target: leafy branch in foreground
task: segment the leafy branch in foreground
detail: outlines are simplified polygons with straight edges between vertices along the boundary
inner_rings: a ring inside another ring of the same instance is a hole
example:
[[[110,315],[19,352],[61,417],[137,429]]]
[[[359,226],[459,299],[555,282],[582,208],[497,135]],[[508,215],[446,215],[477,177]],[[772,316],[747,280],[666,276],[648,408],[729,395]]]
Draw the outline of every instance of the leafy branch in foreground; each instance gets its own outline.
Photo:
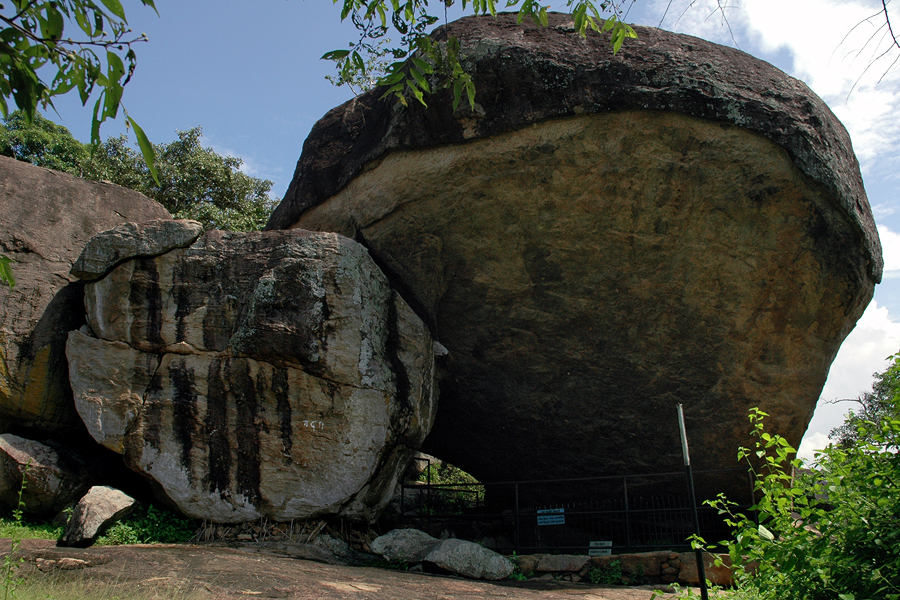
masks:
[[[727,547],[734,567],[738,591],[735,597],[765,600],[838,600],[900,600],[900,454],[885,449],[900,444],[900,420],[885,419],[877,425],[871,424],[858,441],[846,447],[832,445],[816,455],[816,467],[805,471],[794,450],[781,436],[766,433],[762,422],[768,414],[753,408],[750,417],[756,442],[753,449],[741,449],[739,455],[756,472],[757,519],[733,511],[734,505],[722,497],[709,503],[726,517],[726,522],[734,528],[734,539],[720,543]]]
[[[4,26],[0,33],[0,111],[5,119],[10,114],[8,99],[12,98],[29,122],[35,117],[38,106],[52,107],[54,97],[76,90],[84,106],[98,88],[100,92],[94,105],[91,132],[91,144],[96,147],[100,142],[100,126],[107,119],[117,116],[125,86],[134,74],[137,57],[131,45],[148,40],[146,35],[135,36],[128,26],[125,12],[120,0],[100,0],[99,4],[91,0],[11,0],[11,5],[0,4],[0,21]],[[145,161],[155,177],[152,146],[143,131],[124,109],[127,126],[133,128]],[[48,83],[38,75],[48,68],[56,74]],[[154,0],[139,0],[144,5],[156,9]],[[72,27],[73,22],[78,32],[75,38],[71,37]]]
[[[341,19],[350,18],[359,33],[359,40],[347,48],[326,53],[322,58],[336,61],[340,77],[330,80],[338,85],[366,82],[369,87],[382,86],[386,89],[382,96],[395,95],[405,106],[407,93],[426,106],[425,95],[441,89],[453,89],[453,110],[456,111],[464,91],[470,106],[474,108],[475,88],[471,75],[462,66],[458,39],[451,35],[445,42],[435,43],[428,31],[440,18],[429,13],[426,0],[343,0]],[[576,31],[584,37],[589,29],[599,33],[609,33],[613,52],[618,52],[626,38],[637,38],[634,29],[623,21],[623,7],[628,0],[604,0],[597,5],[590,0],[567,0],[566,6],[571,10]],[[549,25],[548,6],[543,6],[534,0],[507,0],[505,8],[517,8],[519,23],[528,19],[541,26]],[[476,15],[497,15],[497,3],[493,0],[462,0],[463,10],[470,6]],[[380,42],[392,27],[400,34],[401,45],[385,50]],[[388,64],[382,59],[390,53],[395,61]],[[445,7],[452,5],[453,0],[447,0]],[[601,11],[609,14],[604,19]]]

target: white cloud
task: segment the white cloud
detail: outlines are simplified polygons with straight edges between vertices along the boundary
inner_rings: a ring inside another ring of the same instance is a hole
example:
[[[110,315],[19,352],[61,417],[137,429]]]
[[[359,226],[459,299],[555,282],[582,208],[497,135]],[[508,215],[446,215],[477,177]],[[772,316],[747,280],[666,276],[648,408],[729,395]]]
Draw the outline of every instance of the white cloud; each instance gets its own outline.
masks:
[[[811,435],[807,435],[802,441],[798,450],[798,457],[810,464],[813,460],[815,451],[824,449],[829,443],[829,439],[827,435],[818,432]]]
[[[882,252],[884,260],[884,278],[895,278],[900,277],[900,235],[883,225],[878,225],[878,232],[882,247]]]
[[[885,33],[883,17],[877,16],[881,6],[880,0],[751,0],[740,4],[726,0],[698,0],[673,4],[663,26],[725,44],[736,45],[753,54],[765,56],[787,51],[793,64],[781,66],[806,83],[825,100],[849,131],[864,174],[894,175],[900,164],[900,120],[893,117],[900,113],[900,63],[890,70],[891,63],[900,56],[900,50],[890,45]],[[663,14],[668,1],[659,0],[651,4],[651,13]],[[731,28],[724,26],[723,11]]]
[[[887,357],[900,350],[900,324],[891,320],[888,310],[873,301],[858,322],[855,328],[845,340],[832,366],[813,418],[802,443],[808,447],[816,444],[834,428],[841,424],[847,411],[855,406],[852,402],[828,403],[836,400],[855,399],[862,393],[871,389],[873,373],[883,371],[888,364]]]

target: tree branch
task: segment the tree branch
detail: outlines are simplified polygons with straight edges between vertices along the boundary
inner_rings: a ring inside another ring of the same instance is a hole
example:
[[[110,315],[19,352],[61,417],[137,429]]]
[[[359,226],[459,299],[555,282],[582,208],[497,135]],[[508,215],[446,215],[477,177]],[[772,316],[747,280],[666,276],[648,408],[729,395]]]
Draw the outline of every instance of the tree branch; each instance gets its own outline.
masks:
[[[893,41],[893,45],[900,49],[900,43],[897,38],[893,31],[889,17],[887,5],[887,0],[882,0],[883,12],[888,29]]]

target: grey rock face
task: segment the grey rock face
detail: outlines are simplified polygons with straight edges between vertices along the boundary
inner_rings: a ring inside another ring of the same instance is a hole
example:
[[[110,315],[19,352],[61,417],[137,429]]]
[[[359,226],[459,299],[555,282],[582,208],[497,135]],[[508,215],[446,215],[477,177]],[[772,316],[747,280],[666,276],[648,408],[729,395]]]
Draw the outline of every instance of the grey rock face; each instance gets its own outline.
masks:
[[[389,500],[399,476],[431,427],[436,409],[432,340],[425,326],[391,288],[363,247],[339,235],[305,232],[235,233],[208,232],[191,246],[154,257],[126,261],[84,290],[88,329],[70,334],[68,352],[76,405],[95,440],[124,455],[128,466],[154,480],[185,515],[221,522],[243,522],[265,517],[281,520],[331,514],[362,520],[374,517]]]
[[[645,28],[614,57],[603,36],[578,37],[566,16],[552,15],[549,27],[516,26],[514,17],[466,18],[439,33],[458,36],[478,90],[476,110],[453,110],[450,96],[432,97],[427,109],[367,94],[326,114],[307,139],[292,185],[268,226],[334,231],[363,242],[445,348],[441,410],[423,449],[487,482],[680,471],[675,404],[684,404],[695,469],[734,467],[737,446],[751,446],[747,410],[756,406],[771,414],[768,426],[796,446],[803,435],[836,352],[870,300],[883,267],[879,243],[847,133],[831,112],[805,85],[745,53],[685,36]],[[703,496],[725,490],[746,494],[742,475],[704,486]]]
[[[12,266],[17,282],[14,290],[0,285],[0,394],[0,431],[30,432],[29,435],[70,433],[82,427],[72,403],[65,353],[66,334],[84,324],[81,283],[70,277],[69,272],[87,242],[96,234],[125,221],[141,221],[172,218],[161,205],[139,193],[110,184],[88,181],[0,156],[0,245],[2,252],[14,260]]]
[[[127,516],[136,507],[137,503],[134,499],[119,490],[106,486],[95,486],[90,488],[87,494],[78,501],[67,524],[63,535],[58,542],[59,546],[80,547],[86,547],[91,545],[97,537],[101,535],[115,522]]]
[[[26,514],[45,517],[55,515],[86,491],[90,485],[91,479],[95,474],[85,461],[70,452],[62,453],[56,449],[40,442],[25,439],[12,434],[1,434],[0,439],[0,502],[11,509],[16,509],[24,476],[25,491],[21,498],[25,505],[22,510]]]
[[[372,551],[389,561],[399,560],[414,563],[422,561],[441,541],[418,529],[395,529],[373,540],[370,546]]]
[[[396,529],[372,541],[371,550],[389,561],[399,560],[414,563],[427,562],[441,569],[466,577],[478,579],[498,580],[508,578],[514,569],[513,563],[499,554],[472,542],[456,539],[439,540],[419,530],[411,529]]]
[[[493,551],[472,542],[456,539],[448,539],[441,542],[427,554],[423,561],[462,576],[476,579],[499,580],[505,579],[511,575],[515,568],[511,561]]]
[[[71,274],[81,280],[92,281],[102,277],[118,264],[128,259],[140,257],[147,258],[160,255],[173,249],[190,246],[203,232],[202,223],[190,220],[173,220],[169,219],[138,223],[124,223],[113,228],[102,232],[92,238],[85,247],[71,269]]]

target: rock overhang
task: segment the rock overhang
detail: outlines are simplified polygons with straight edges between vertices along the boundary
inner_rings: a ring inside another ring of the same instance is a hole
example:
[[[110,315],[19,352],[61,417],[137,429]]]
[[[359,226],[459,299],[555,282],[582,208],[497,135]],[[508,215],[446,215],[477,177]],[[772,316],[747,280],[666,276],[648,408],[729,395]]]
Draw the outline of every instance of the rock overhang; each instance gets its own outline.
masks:
[[[548,28],[525,22],[517,24],[516,14],[506,13],[493,18],[468,16],[436,30],[433,37],[440,41],[456,35],[477,90],[475,111],[463,102],[454,114],[448,90],[430,97],[428,107],[412,102],[405,108],[394,98],[381,99],[382,92],[374,89],[328,112],[314,127],[304,146],[291,184],[281,204],[272,214],[266,229],[290,228],[304,211],[328,199],[372,163],[391,151],[460,143],[516,130],[547,119],[633,109],[666,111],[740,126],[769,139],[784,149],[801,172],[830,196],[861,236],[869,256],[868,275],[873,284],[881,281],[883,262],[877,231],[848,133],[830,109],[804,83],[744,52],[689,36],[646,27],[635,27],[639,38],[629,41],[614,55],[605,35],[578,36],[569,14],[550,13]]]

